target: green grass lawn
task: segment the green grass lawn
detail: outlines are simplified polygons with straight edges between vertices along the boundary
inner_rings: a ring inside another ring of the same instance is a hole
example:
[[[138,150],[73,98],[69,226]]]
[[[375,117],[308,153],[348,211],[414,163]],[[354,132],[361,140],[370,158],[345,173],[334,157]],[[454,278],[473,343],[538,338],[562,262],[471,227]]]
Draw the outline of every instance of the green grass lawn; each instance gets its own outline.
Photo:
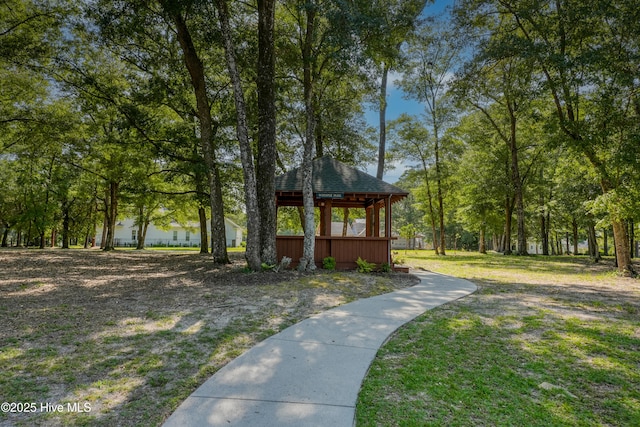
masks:
[[[437,257],[425,251],[398,254],[411,266],[468,279],[479,285],[479,290],[471,296],[428,312],[403,328],[381,349],[363,384],[357,406],[357,426],[418,426],[431,425],[454,426],[640,426],[640,280],[617,277],[610,258],[594,265],[585,257],[521,257],[459,252]]]

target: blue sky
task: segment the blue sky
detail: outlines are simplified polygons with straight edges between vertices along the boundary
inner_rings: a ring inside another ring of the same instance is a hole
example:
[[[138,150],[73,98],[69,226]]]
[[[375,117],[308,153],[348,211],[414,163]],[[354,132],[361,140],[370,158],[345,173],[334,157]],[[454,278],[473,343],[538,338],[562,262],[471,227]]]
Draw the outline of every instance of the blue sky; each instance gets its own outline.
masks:
[[[397,74],[391,73],[389,77],[387,99],[387,107],[386,118],[387,122],[394,120],[404,113],[412,115],[419,115],[424,113],[424,105],[413,99],[407,99],[403,91],[396,86],[394,81],[401,77]],[[422,16],[432,16],[441,14],[447,6],[451,6],[455,0],[436,0],[434,3],[426,7]],[[372,105],[368,105],[365,117],[368,123],[373,127],[379,129],[379,111]],[[386,171],[383,177],[384,180],[390,183],[396,182],[400,177],[404,171],[403,165],[398,164],[395,169]],[[375,162],[368,166],[366,172],[375,176],[377,168],[377,158]]]

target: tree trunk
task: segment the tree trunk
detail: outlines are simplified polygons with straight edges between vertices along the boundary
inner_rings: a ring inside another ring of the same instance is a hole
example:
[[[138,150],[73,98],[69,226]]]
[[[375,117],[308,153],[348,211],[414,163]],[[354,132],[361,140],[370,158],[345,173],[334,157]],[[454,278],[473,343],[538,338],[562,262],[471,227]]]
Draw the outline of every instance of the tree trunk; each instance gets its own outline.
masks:
[[[64,202],[63,207],[63,219],[62,242],[62,249],[69,249],[70,224],[70,217],[69,212],[70,208],[68,204]]]
[[[108,209],[109,209],[107,201],[105,199],[105,211],[104,215],[102,231],[100,245],[100,249],[103,250],[105,249],[107,236],[108,232],[108,225],[109,221],[108,216]],[[108,191],[107,193],[107,198],[108,196]]]
[[[595,262],[599,262],[601,258],[598,246],[595,228],[595,224],[592,222],[588,222],[588,232],[589,254],[590,258]]]
[[[105,204],[106,208],[106,238],[103,236],[104,245],[103,250],[108,251],[113,250],[115,246],[115,230],[118,207],[118,201],[119,183],[117,182],[111,181],[107,191]]]
[[[572,229],[573,247],[573,251],[574,255],[578,255],[578,241],[579,237],[578,232],[578,225],[575,216],[572,220]]]
[[[10,229],[9,224],[4,223],[4,228],[2,236],[2,242],[0,245],[0,247],[8,247],[8,236]]]
[[[200,228],[200,254],[208,254],[208,239],[206,211],[203,206],[199,206],[198,211],[199,220]]]
[[[140,250],[144,249],[145,243],[144,232],[145,234],[145,225],[147,222],[145,218],[144,211],[144,206],[140,206],[139,208],[137,221],[138,227],[136,235],[137,239],[136,246],[136,250]]]
[[[198,117],[200,126],[200,139],[206,165],[209,171],[210,202],[212,213],[211,223],[212,239],[212,255],[215,263],[228,264],[229,260],[226,248],[226,241],[224,217],[224,211],[220,177],[213,142],[213,126],[207,90],[204,67],[197,53],[188,28],[179,10],[174,6],[163,4],[166,12],[170,14],[176,26],[177,37],[182,50],[184,63],[189,73],[196,100]]]
[[[440,238],[440,255],[446,255],[446,240],[444,220],[444,212],[442,190],[441,185],[440,170],[438,149],[436,147],[436,158],[437,190],[438,212],[439,216]]]
[[[542,255],[547,256],[549,255],[550,219],[550,214],[545,206],[545,197],[541,192],[540,199],[540,214],[539,218],[540,222],[540,238],[542,250]],[[542,171],[541,173],[541,179],[542,177]]]
[[[496,243],[495,248],[496,246],[496,252],[504,253],[505,249],[505,235],[503,234],[499,235],[496,235],[496,239],[497,239],[495,243]]]
[[[382,180],[384,172],[385,155],[386,147],[386,123],[387,93],[387,83],[389,68],[388,64],[384,62],[380,88],[379,111],[379,139],[378,162],[376,178]]]
[[[342,235],[343,237],[347,236],[348,227],[349,213],[349,208],[343,208],[343,224]]]
[[[505,202],[505,212],[504,241],[505,241],[503,254],[510,255],[512,254],[511,243],[511,232],[512,224],[513,206],[513,202],[509,196],[507,196]]]
[[[543,211],[540,215],[540,231],[542,250],[542,255],[549,256],[549,232],[548,228],[547,217]]]
[[[322,118],[322,114],[317,112],[317,109],[314,108],[315,120],[315,151],[316,149],[315,155],[318,159],[324,155],[324,144],[323,131],[322,127],[323,125]]]
[[[446,239],[444,223],[444,214],[442,190],[442,183],[440,157],[440,143],[438,121],[435,108],[431,108],[434,137],[434,150],[436,174],[436,191],[438,206],[438,211],[440,234],[439,238],[440,242],[440,255],[446,255]],[[432,105],[436,106],[436,101],[434,98]]]
[[[299,206],[296,208],[298,215],[298,216],[303,233],[304,234],[306,224],[305,223],[304,208],[303,206]]]
[[[144,225],[142,229],[141,236],[139,236],[139,240],[142,242],[141,244],[143,250],[146,244],[146,236],[148,228],[150,221],[147,219],[145,219]]]
[[[438,237],[436,232],[435,213],[433,207],[431,190],[430,189],[430,182],[426,163],[426,159],[422,158],[423,169],[425,185],[426,186],[428,203],[428,209],[430,221],[433,237],[433,248],[436,255],[440,254],[439,253],[438,242]]]
[[[608,233],[607,229],[603,229],[603,251],[605,256],[608,256],[609,249],[608,242]]]
[[[479,252],[483,254],[487,254],[486,243],[486,236],[485,238],[486,233],[485,228],[486,230],[486,226],[483,224],[480,229],[479,238]]]
[[[630,254],[627,231],[624,221],[612,221],[614,240],[614,245],[616,252],[617,267],[620,273],[626,276],[635,276],[635,271],[631,262],[631,258]]]
[[[314,147],[315,127],[315,115],[313,99],[313,71],[312,46],[315,30],[315,19],[316,13],[312,4],[307,10],[306,14],[307,20],[305,37],[302,54],[303,60],[303,79],[306,120],[306,127],[302,167],[303,179],[304,234],[303,249],[303,257],[299,269],[315,270],[315,236],[314,201],[312,183],[312,164]]]
[[[136,237],[136,250],[140,250],[144,249],[144,242],[141,242],[141,238],[143,230],[144,224],[144,206],[139,206],[137,216],[136,222],[137,226]]]
[[[511,158],[511,178],[514,191],[514,195],[516,207],[517,227],[517,255],[527,255],[527,246],[525,224],[525,214],[523,196],[523,185],[519,170],[519,165],[517,139],[517,120],[515,114],[515,108],[512,104],[508,102],[510,118],[510,130],[509,147]]]
[[[633,259],[634,257],[635,238],[634,231],[635,226],[634,224],[634,220],[630,218],[629,223],[629,240],[630,254],[630,258]]]
[[[275,201],[275,179],[277,150],[276,145],[276,111],[275,72],[275,53],[274,30],[276,0],[258,0],[258,13],[259,17],[258,30],[258,70],[257,81],[258,125],[257,189],[258,209],[260,220],[260,255],[262,262],[272,265],[277,263],[276,239],[277,221],[277,209]]]
[[[247,245],[245,255],[249,268],[255,271],[261,270],[260,250],[261,246],[260,237],[260,214],[253,157],[248,129],[246,106],[240,73],[237,67],[235,53],[229,20],[229,13],[226,0],[217,0],[221,32],[224,43],[227,66],[233,89],[236,112],[236,134],[239,142],[244,181],[245,199],[247,214]]]

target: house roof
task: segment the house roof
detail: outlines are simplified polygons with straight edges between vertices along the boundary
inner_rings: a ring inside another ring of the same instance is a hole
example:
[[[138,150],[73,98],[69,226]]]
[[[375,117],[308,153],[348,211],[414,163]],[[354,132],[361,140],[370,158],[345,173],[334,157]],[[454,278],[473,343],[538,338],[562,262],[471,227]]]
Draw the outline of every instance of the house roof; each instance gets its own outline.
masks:
[[[367,198],[383,198],[391,195],[393,203],[407,196],[408,192],[359,170],[336,160],[327,155],[323,157],[313,160],[312,165],[313,169],[312,180],[313,191],[317,198],[321,194],[335,195],[329,198],[339,199],[342,193],[344,199],[350,199],[354,200],[361,197]],[[303,179],[302,166],[276,177],[275,184],[276,192],[279,197],[296,194],[301,197]]]

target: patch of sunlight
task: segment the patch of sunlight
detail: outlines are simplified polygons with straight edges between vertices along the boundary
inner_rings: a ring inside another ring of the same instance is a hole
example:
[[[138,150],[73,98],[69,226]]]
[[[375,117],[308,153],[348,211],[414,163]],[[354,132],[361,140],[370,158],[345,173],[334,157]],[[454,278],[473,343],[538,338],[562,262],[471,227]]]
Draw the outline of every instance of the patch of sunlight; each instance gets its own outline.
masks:
[[[72,395],[64,399],[64,401],[73,402],[78,402],[82,401],[91,402],[92,412],[105,413],[128,401],[133,391],[138,388],[144,385],[144,379],[139,377],[123,377],[116,379],[103,379],[96,381],[80,390],[76,390]]]
[[[313,305],[315,306],[330,307],[334,307],[345,303],[346,299],[342,296],[328,295],[320,294],[322,295],[316,295],[313,300]]]
[[[204,325],[204,321],[200,320],[182,330],[181,329],[181,333],[189,335],[193,335],[201,331]]]
[[[590,367],[595,368],[602,370],[626,372],[630,374],[634,373],[636,369],[630,369],[619,361],[607,356],[603,355],[599,355],[597,356],[591,356],[583,358],[583,363]]]
[[[545,343],[545,340],[543,340],[541,334],[530,334],[522,334],[519,338],[515,338],[514,341],[519,344],[519,348],[523,351],[536,356],[544,356],[549,355],[553,353]]]
[[[14,359],[20,357],[24,354],[24,350],[21,349],[17,347],[4,347],[6,348],[0,350],[0,361],[6,361],[12,359]]]
[[[627,396],[625,397],[620,399],[620,404],[625,407],[627,408],[630,413],[640,413],[640,399],[634,398]]]
[[[180,320],[180,316],[160,316],[162,317],[152,319],[137,317],[132,317],[123,319],[117,322],[112,322],[116,325],[102,331],[94,333],[90,337],[91,340],[105,339],[111,341],[117,341],[117,338],[121,338],[130,337],[139,334],[143,334],[169,330],[174,329]]]
[[[518,319],[511,316],[497,316],[495,320],[496,320],[496,326],[497,326],[503,329],[512,330],[520,329],[524,327],[524,323]]]
[[[565,332],[558,335],[564,342],[572,345],[573,346],[583,348],[588,347],[592,347],[598,343],[592,338],[586,337],[582,334]]]
[[[476,325],[475,320],[467,318],[456,318],[448,320],[448,328],[455,330],[469,330],[473,329]]]
[[[569,402],[563,401],[557,397],[557,393],[554,393],[554,397],[551,399],[545,401],[543,404],[546,410],[564,422],[558,422],[558,424],[571,425],[577,425],[579,424],[575,414],[575,409]]]
[[[136,317],[132,318],[126,318],[120,321],[119,324],[121,327],[135,325],[139,324],[143,322],[143,319],[139,317]]]
[[[331,284],[327,280],[323,280],[315,278],[314,279],[310,279],[307,281],[308,285],[321,288],[329,288]]]

